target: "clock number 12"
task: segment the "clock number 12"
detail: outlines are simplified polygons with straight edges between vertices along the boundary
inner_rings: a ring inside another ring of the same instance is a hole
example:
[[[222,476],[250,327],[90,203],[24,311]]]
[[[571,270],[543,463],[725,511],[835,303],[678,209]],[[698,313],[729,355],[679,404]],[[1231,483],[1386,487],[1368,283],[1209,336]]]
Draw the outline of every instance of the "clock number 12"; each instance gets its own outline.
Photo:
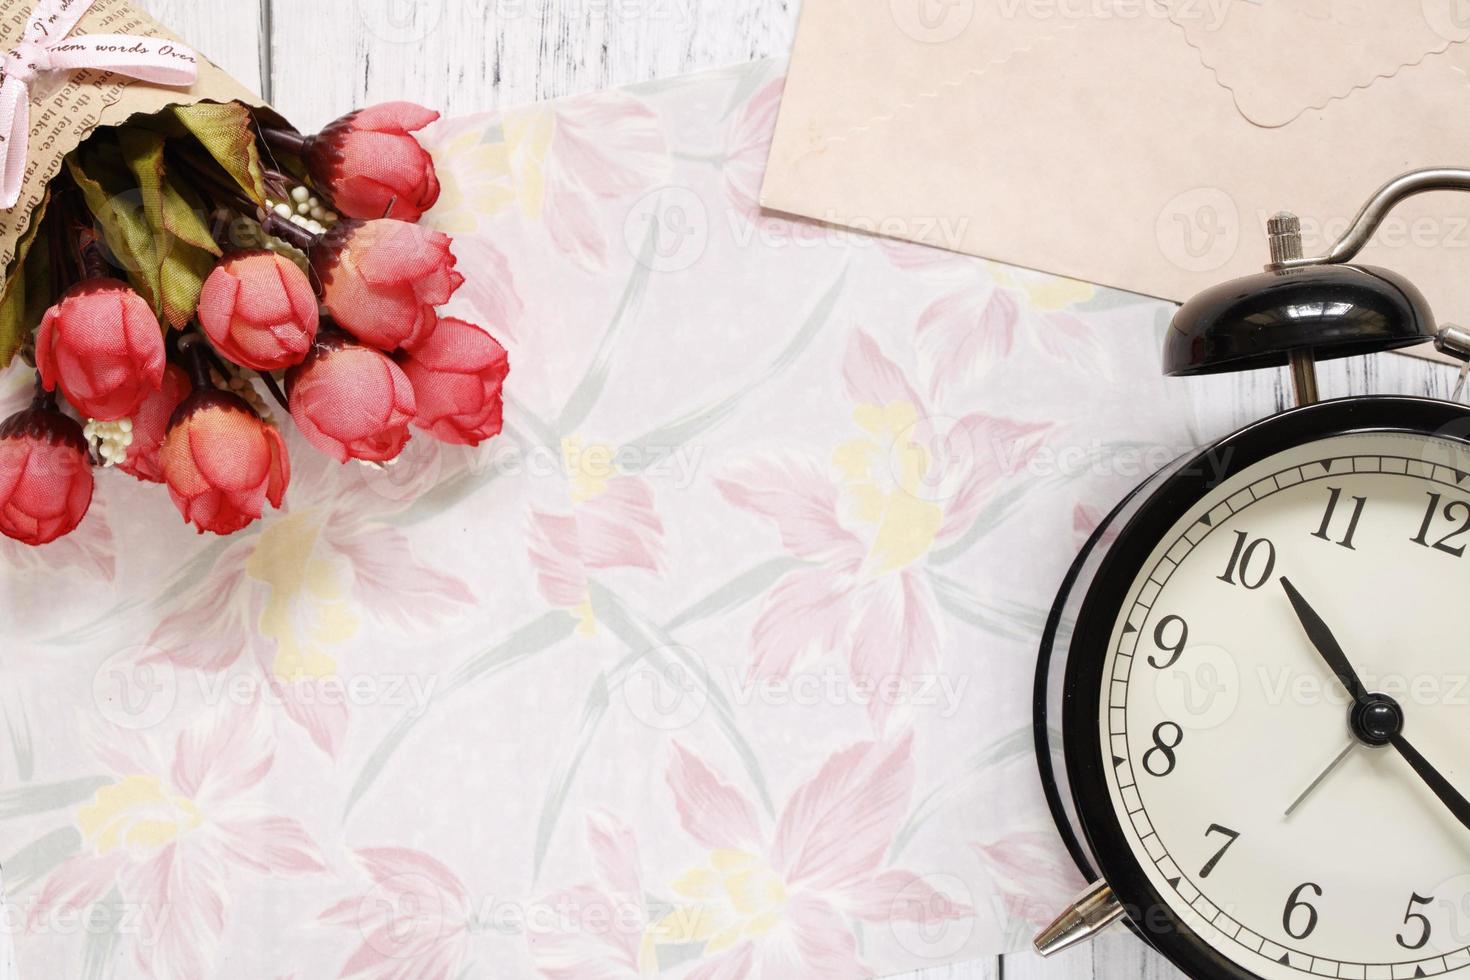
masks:
[[[1439,514],[1443,497],[1440,493],[1428,493],[1429,502],[1422,525],[1417,536],[1411,540],[1415,543],[1457,557],[1463,557],[1466,551],[1466,545],[1451,543],[1470,532],[1470,503],[1460,500],[1451,501],[1443,507],[1443,516],[1446,521],[1459,524],[1458,528],[1432,542],[1429,536]]]

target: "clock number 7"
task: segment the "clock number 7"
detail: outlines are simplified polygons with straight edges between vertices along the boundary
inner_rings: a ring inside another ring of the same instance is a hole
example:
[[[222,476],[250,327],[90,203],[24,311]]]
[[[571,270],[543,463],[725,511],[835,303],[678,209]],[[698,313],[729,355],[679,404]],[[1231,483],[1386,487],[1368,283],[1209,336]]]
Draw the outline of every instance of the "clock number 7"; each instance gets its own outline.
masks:
[[[1430,939],[1431,933],[1431,924],[1429,919],[1421,913],[1415,911],[1415,906],[1427,906],[1433,904],[1433,897],[1426,898],[1414,893],[1411,898],[1408,905],[1404,921],[1406,926],[1416,920],[1421,928],[1421,933],[1417,941],[1411,944],[1406,939],[1404,933],[1399,933],[1396,938],[1399,945],[1408,950],[1419,950],[1426,946]]]
[[[1319,529],[1313,533],[1313,537],[1332,542],[1331,530],[1335,520],[1337,509],[1342,497],[1342,488],[1329,488],[1330,497]],[[1354,505],[1342,540],[1335,542],[1347,550],[1356,550],[1353,541],[1367,501],[1365,497],[1351,497]]]
[[[1212,834],[1219,834],[1227,838],[1226,842],[1214,856],[1201,868],[1199,875],[1200,879],[1208,878],[1221,859],[1240,836],[1238,832],[1217,824],[1212,824],[1205,833],[1206,838]]]

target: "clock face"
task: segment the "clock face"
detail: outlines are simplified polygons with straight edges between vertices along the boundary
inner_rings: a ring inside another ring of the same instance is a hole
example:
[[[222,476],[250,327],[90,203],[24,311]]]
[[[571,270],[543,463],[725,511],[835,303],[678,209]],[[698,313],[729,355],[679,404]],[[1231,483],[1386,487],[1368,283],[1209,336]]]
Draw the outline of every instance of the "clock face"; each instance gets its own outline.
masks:
[[[1269,455],[1209,491],[1157,541],[1117,609],[1102,673],[1098,719],[1102,772],[1123,839],[1154,891],[1199,940],[1248,973],[1265,978],[1400,978],[1446,975],[1470,978],[1470,831],[1397,744],[1372,744],[1395,738],[1458,792],[1470,793],[1470,549],[1470,452],[1463,443],[1413,433],[1359,433],[1325,438]],[[1335,645],[1362,686],[1356,700],[1321,647]]]

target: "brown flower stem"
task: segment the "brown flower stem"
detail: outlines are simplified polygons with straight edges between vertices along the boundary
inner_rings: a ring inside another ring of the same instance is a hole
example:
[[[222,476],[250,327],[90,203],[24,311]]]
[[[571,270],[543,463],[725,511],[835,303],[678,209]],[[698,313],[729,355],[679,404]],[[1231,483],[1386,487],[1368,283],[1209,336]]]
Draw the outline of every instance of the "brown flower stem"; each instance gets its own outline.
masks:
[[[312,137],[308,137],[293,129],[261,126],[259,130],[261,138],[273,149],[297,156],[304,156],[309,148]]]
[[[267,213],[262,225],[267,233],[283,240],[305,253],[310,257],[320,240],[319,236],[272,211]]]
[[[256,372],[273,398],[287,414],[291,413],[288,398],[270,372],[260,371]]]
[[[194,390],[210,390],[216,388],[210,376],[209,351],[208,346],[201,338],[197,338],[188,343],[180,345],[191,381]]]
[[[31,407],[34,410],[58,411],[58,401],[55,391],[48,391],[43,385],[38,372],[35,382],[35,390]]]

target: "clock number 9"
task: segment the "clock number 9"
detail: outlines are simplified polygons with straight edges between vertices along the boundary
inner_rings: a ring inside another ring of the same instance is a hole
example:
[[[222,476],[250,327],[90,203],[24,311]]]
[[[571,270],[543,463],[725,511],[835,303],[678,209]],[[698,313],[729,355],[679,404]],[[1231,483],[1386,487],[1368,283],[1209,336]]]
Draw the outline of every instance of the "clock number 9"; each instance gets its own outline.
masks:
[[[1149,774],[1160,778],[1168,775],[1174,771],[1177,761],[1174,751],[1183,741],[1183,731],[1180,726],[1172,722],[1164,722],[1155,727],[1152,734],[1154,746],[1142,758],[1144,768]],[[1155,763],[1158,758],[1163,759],[1162,764]]]
[[[1175,614],[1161,620],[1154,633],[1154,642],[1161,651],[1167,651],[1172,655],[1164,662],[1160,662],[1151,654],[1148,659],[1151,666],[1161,670],[1171,668],[1184,653],[1190,631],[1185,620]],[[1173,641],[1166,639],[1166,633],[1177,624],[1177,639]]]
[[[1258,590],[1272,577],[1276,562],[1276,552],[1273,542],[1263,538],[1252,541],[1246,532],[1237,530],[1235,546],[1226,571],[1219,579],[1231,585],[1239,584],[1250,590]],[[1257,570],[1257,574],[1252,573],[1253,566]]]
[[[1429,919],[1421,913],[1415,911],[1415,906],[1428,906],[1435,900],[1431,897],[1426,898],[1414,893],[1411,898],[1406,911],[1404,922],[1407,927],[1411,922],[1417,921],[1422,932],[1416,942],[1412,943],[1408,942],[1402,932],[1398,934],[1396,938],[1399,945],[1408,950],[1419,950],[1425,947],[1430,940],[1431,932],[1431,924]]]
[[[1316,897],[1320,898],[1324,892],[1318,884],[1308,882],[1301,885],[1293,892],[1289,898],[1283,914],[1283,928],[1288,936],[1297,940],[1304,940],[1312,934],[1318,923],[1318,910],[1300,897],[1304,892],[1310,889]],[[1300,918],[1295,914],[1302,909],[1306,910],[1306,923],[1304,928],[1299,931],[1294,929],[1292,923],[1294,918]]]

